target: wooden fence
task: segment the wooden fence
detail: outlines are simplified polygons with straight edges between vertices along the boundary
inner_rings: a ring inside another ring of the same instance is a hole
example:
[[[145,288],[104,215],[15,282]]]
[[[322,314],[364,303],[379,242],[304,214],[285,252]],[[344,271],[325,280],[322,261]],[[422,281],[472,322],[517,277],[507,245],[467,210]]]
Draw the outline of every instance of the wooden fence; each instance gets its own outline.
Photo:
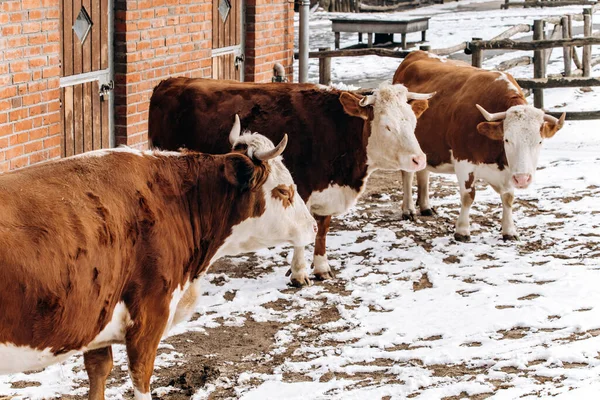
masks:
[[[533,28],[533,41],[515,41],[508,39],[483,41],[479,39],[467,43],[467,52],[471,54],[473,66],[481,68],[484,50],[518,50],[533,51],[533,57],[523,57],[503,63],[509,68],[518,65],[533,64],[533,79],[525,78],[516,79],[517,83],[524,89],[531,89],[534,101],[534,107],[544,108],[544,89],[562,87],[579,87],[600,86],[600,79],[590,77],[592,67],[600,63],[600,58],[592,58],[592,45],[600,45],[600,37],[594,35],[592,31],[592,20],[593,10],[589,8],[584,10],[579,20],[584,20],[584,37],[572,38],[572,22],[575,16],[564,16],[560,18],[542,19],[534,21]],[[564,70],[563,74],[547,76],[547,65],[553,48],[563,48]],[[600,119],[600,110],[596,111],[589,111],[567,112],[567,119]],[[552,32],[547,38],[545,32],[545,24],[555,24]],[[583,46],[582,56],[580,60],[575,48]],[[573,64],[577,69],[573,70]],[[554,115],[562,114],[558,112]]]
[[[420,46],[420,50],[426,50],[435,55],[446,56],[462,51],[471,55],[471,65],[481,68],[485,50],[518,50],[533,51],[533,56],[523,56],[502,62],[494,69],[504,71],[518,66],[534,64],[534,78],[520,78],[516,80],[523,89],[532,91],[535,107],[544,108],[543,90],[548,88],[567,87],[581,87],[600,86],[600,78],[590,78],[591,69],[600,63],[600,56],[593,59],[591,49],[593,45],[600,45],[600,34],[594,34],[592,30],[592,15],[600,6],[585,9],[581,15],[568,15],[560,17],[550,17],[534,21],[533,25],[522,24],[514,26],[488,41],[477,38],[446,48],[432,49],[428,46]],[[331,82],[331,58],[373,55],[403,59],[411,52],[374,47],[370,48],[332,50],[328,48],[321,48],[316,52],[309,52],[309,58],[319,58],[319,82],[326,85]],[[546,68],[553,48],[563,48],[564,73],[555,75],[546,75]],[[566,118],[571,120],[584,119],[600,119],[600,111],[567,112]],[[584,21],[584,37],[573,38],[572,27],[574,21]],[[515,34],[533,32],[533,41],[517,41],[510,39]],[[545,34],[546,25],[554,25],[550,33]],[[582,57],[577,54],[576,47],[583,46]],[[556,116],[562,113],[551,113]]]

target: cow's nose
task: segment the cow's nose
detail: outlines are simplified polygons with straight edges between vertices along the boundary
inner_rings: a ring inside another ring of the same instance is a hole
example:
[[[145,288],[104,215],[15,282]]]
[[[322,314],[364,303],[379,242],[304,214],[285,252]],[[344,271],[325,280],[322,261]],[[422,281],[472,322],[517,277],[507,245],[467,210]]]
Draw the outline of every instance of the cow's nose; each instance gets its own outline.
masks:
[[[530,174],[514,174],[512,178],[513,180],[514,185],[518,188],[525,188],[531,183],[532,179],[532,175]]]
[[[413,166],[417,171],[420,170],[424,169],[426,166],[426,157],[425,153],[420,155],[413,155],[411,159],[413,164]]]

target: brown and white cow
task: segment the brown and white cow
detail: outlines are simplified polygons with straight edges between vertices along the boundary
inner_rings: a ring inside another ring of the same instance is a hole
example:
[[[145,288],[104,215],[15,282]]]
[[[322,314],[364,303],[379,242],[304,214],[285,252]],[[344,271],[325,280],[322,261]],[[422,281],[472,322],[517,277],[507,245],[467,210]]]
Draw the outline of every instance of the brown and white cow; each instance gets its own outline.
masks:
[[[65,359],[75,352],[84,352],[84,363],[90,379],[89,399],[103,399],[105,382],[112,367],[111,343],[124,343],[126,347],[136,400],[151,398],[149,385],[158,344],[170,327],[190,316],[199,295],[199,279],[216,258],[285,243],[302,247],[315,239],[316,223],[300,196],[295,195],[296,187],[280,156],[286,141],[275,148],[270,140],[258,134],[239,135],[239,130],[233,133],[253,157],[241,154],[211,155],[193,152],[144,152],[127,149],[103,150],[0,175],[0,374],[38,369]]]
[[[243,125],[260,132],[274,141],[279,141],[286,131],[292,140],[286,151],[285,162],[298,186],[298,191],[317,220],[319,226],[314,255],[314,274],[319,280],[332,277],[326,254],[325,243],[331,217],[345,212],[354,205],[363,190],[370,174],[377,169],[417,171],[425,167],[426,159],[414,135],[417,119],[427,107],[430,95],[411,93],[404,86],[385,84],[368,95],[311,84],[289,84],[285,83],[263,84],[183,78],[171,78],[160,83],[154,90],[150,103],[149,138],[153,146],[165,149],[187,148],[212,153],[225,153],[234,141],[228,139],[229,114],[239,114]],[[297,286],[311,284],[306,267],[303,247],[295,247],[291,268],[291,282]],[[241,147],[234,143],[234,149]]]
[[[458,179],[461,197],[461,210],[456,226],[455,239],[461,241],[470,240],[469,211],[475,197],[474,183],[478,178],[488,183],[500,194],[503,206],[502,233],[504,240],[514,240],[518,238],[512,215],[514,188],[527,188],[533,180],[543,139],[551,137],[563,126],[565,115],[557,119],[528,104],[517,82],[508,74],[475,68],[462,62],[443,59],[421,51],[416,51],[407,56],[395,73],[393,82],[403,84],[411,91],[436,91],[436,96],[430,101],[429,108],[420,119],[416,131],[416,135],[421,146],[427,155],[428,167],[417,173],[418,193],[418,204],[422,215],[431,215],[432,211],[429,203],[429,172],[455,173]],[[409,219],[416,213],[411,194],[412,172],[403,172],[403,214]]]

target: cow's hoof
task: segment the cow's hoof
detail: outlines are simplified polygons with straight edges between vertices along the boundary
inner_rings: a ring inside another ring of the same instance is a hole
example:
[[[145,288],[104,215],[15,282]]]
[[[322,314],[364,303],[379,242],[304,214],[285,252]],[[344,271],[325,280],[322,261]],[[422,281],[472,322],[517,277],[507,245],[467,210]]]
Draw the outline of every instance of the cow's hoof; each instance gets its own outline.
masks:
[[[431,208],[430,209],[422,210],[421,212],[421,216],[431,217],[437,214],[435,210],[436,209]]]
[[[300,288],[304,286],[311,286],[312,282],[309,277],[304,273],[302,273],[297,276],[293,276],[291,277],[289,285],[295,287]]]
[[[415,213],[411,211],[403,211],[402,218],[404,220],[414,221],[415,219]]]
[[[457,233],[454,234],[454,239],[459,242],[469,242],[470,240],[470,235],[465,235]]]
[[[519,239],[518,235],[509,235],[503,234],[502,239],[503,237],[503,241],[518,241]]]
[[[331,271],[315,272],[314,275],[315,279],[319,281],[323,281],[333,279],[335,278],[333,271],[329,270]]]

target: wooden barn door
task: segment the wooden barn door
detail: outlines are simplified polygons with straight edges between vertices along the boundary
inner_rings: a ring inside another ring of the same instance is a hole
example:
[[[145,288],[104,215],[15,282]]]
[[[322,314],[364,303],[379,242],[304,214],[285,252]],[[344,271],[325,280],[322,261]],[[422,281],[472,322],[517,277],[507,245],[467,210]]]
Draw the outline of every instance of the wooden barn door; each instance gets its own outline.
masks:
[[[243,80],[244,74],[244,69],[243,38],[244,34],[243,23],[243,0],[212,0],[212,23],[213,27],[212,44],[212,77],[215,79]]]
[[[61,29],[62,75],[60,79],[63,129],[62,148],[62,156],[69,156],[93,150],[112,147],[113,142],[112,127],[112,119],[113,101],[112,90],[114,86],[112,66],[112,0],[59,0],[61,9]]]

